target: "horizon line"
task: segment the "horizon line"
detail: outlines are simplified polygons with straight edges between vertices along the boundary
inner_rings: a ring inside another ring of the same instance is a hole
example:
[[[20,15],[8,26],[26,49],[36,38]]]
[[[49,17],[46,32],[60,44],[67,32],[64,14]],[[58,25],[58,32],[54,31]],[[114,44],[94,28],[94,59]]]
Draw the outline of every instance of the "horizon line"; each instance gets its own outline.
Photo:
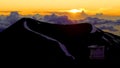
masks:
[[[50,10],[38,11],[18,11],[14,10],[12,11],[0,11],[0,15],[7,15],[11,13],[12,12],[17,12],[21,15],[26,15],[32,14],[30,15],[35,14],[39,14],[43,13],[41,14],[48,13],[56,13],[54,14],[61,13],[65,13],[63,14],[67,13],[66,14],[71,12],[68,12],[68,10],[62,11],[60,10],[56,11]],[[90,13],[85,12],[86,14],[91,15],[95,15],[99,13],[102,13],[103,15],[110,16],[120,16],[120,14],[116,15],[117,14],[106,14],[102,12]],[[82,12],[77,12],[80,13]],[[84,10],[83,9],[83,11],[84,11]],[[26,14],[24,14],[24,13],[25,13]]]

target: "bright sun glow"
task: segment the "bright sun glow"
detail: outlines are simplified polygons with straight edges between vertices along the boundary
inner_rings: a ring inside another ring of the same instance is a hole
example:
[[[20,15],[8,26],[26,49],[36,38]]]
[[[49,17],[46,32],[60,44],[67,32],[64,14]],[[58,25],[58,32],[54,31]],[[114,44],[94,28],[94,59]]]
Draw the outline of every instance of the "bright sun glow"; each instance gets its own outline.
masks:
[[[71,9],[70,11],[69,9],[69,12],[74,13],[82,12],[84,10],[80,9],[82,10],[75,9]]]

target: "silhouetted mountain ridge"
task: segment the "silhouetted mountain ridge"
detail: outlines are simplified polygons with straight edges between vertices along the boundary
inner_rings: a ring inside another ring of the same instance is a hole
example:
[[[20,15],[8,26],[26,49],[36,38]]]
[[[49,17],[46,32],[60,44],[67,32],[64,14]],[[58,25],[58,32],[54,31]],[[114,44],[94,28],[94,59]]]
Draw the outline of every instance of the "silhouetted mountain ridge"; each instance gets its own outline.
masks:
[[[3,59],[9,62],[10,61],[19,62],[17,63],[23,62],[21,63],[38,64],[70,64],[74,65],[79,64],[100,64],[115,63],[115,62],[120,60],[120,53],[119,55],[120,49],[120,37],[116,35],[99,30],[101,29],[96,28],[90,24],[89,23],[73,24],[69,24],[65,25],[61,24],[52,24],[31,19],[27,18],[24,18],[18,21],[14,24],[0,33],[1,43],[2,44],[1,47],[3,51],[3,53],[2,57],[4,57]],[[94,49],[98,49],[99,50],[94,50]],[[96,52],[98,53],[93,53]]]

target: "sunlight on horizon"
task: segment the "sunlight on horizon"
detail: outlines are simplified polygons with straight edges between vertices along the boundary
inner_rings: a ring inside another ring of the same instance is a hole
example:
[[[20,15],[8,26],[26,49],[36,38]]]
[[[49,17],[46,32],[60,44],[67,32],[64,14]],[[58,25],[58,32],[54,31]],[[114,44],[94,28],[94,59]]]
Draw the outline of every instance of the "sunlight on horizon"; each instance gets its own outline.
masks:
[[[69,11],[69,12],[74,13],[79,13],[83,11],[82,9],[80,10],[76,9],[72,9],[70,10]]]
[[[78,9],[76,10],[72,10],[73,13],[80,12],[78,11],[79,9],[84,8],[86,9],[88,14],[92,14],[101,13],[109,15],[120,15],[120,8],[119,10],[120,4],[120,0],[28,0],[30,1],[26,0],[0,0],[0,12],[9,11],[21,11],[20,13],[24,14],[28,14],[31,13],[32,15],[32,12],[46,12],[44,11],[51,12],[60,12],[61,10],[63,11],[61,12],[66,12],[64,11],[63,10],[65,10]]]

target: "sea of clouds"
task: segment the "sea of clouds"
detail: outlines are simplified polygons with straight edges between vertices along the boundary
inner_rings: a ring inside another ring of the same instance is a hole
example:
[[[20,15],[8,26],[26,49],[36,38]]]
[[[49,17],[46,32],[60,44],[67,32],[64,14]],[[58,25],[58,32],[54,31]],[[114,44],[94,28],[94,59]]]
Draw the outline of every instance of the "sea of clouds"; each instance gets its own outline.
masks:
[[[20,19],[24,17],[29,18],[35,19],[41,21],[47,22],[55,24],[69,24],[84,23],[89,23],[93,25],[94,25],[100,29],[101,29],[108,32],[113,33],[117,35],[120,35],[120,19],[116,20],[113,21],[113,20],[100,19],[95,17],[87,17],[81,20],[82,19],[78,20],[73,20],[69,19],[69,17],[65,15],[63,15],[61,16],[54,13],[52,13],[49,15],[42,15],[38,14],[32,15],[27,15],[23,16],[21,15],[17,12],[11,12],[10,15],[6,16],[4,15],[0,15],[0,31],[1,31],[7,28],[13,24]]]

